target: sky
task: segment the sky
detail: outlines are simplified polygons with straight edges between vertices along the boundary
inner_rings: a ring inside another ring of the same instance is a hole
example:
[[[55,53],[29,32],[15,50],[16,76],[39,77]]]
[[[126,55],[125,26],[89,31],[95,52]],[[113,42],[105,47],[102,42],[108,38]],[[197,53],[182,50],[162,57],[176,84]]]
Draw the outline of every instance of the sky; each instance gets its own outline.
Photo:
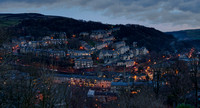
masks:
[[[94,21],[111,24],[136,24],[143,25],[149,27],[153,27],[164,32],[169,31],[174,31],[188,29],[195,29],[200,28],[200,0],[0,0],[0,13],[39,13],[47,15],[51,15],[62,16],[89,21]]]

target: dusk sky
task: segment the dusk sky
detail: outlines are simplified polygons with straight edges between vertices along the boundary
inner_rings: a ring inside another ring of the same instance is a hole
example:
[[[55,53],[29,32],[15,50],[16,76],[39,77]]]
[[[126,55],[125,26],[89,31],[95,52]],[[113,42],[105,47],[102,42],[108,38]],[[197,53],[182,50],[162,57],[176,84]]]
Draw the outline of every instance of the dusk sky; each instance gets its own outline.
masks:
[[[87,21],[91,20],[92,21],[96,21],[104,23],[115,24],[138,24],[146,26],[155,28],[162,31],[173,31],[187,29],[191,29],[200,28],[200,0],[0,0],[0,13],[39,13],[47,15],[53,15],[69,17],[77,19],[82,19]]]

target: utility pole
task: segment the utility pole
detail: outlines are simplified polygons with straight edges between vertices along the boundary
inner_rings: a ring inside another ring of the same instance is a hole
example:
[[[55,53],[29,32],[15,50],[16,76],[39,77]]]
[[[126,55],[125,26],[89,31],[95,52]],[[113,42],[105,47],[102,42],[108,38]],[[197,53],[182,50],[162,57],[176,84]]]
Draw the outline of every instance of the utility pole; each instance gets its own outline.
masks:
[[[196,94],[195,98],[196,102],[195,104],[196,108],[198,108],[198,81],[197,77],[198,71],[198,62],[200,61],[196,60],[199,58],[196,57],[194,61],[194,69],[195,83],[195,96]]]
[[[156,94],[156,98],[158,98],[159,88],[160,84],[159,79],[160,81],[160,69],[155,69],[154,72],[154,80],[153,78],[154,82],[154,90]]]
[[[198,69],[199,62],[198,55],[196,54],[192,57],[193,59],[193,63],[192,61],[193,68],[192,66],[194,74],[194,78],[195,92],[195,107],[198,108],[198,77],[197,79]]]
[[[126,76],[125,69],[125,64],[124,67],[124,73],[123,71],[124,75],[123,74],[124,77],[124,82],[126,80]]]

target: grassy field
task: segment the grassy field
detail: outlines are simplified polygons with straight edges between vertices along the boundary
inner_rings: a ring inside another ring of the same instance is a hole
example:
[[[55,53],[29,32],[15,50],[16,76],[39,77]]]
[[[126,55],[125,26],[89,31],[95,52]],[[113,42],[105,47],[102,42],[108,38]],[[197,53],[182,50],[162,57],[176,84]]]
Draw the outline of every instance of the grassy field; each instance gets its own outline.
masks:
[[[7,19],[1,18],[1,15],[0,18],[0,27],[9,27],[14,26],[18,24],[19,24],[20,20],[18,19]]]
[[[14,26],[18,24],[23,20],[28,19],[37,19],[45,17],[44,16],[40,14],[36,14],[30,13],[25,14],[21,13],[23,14],[0,14],[0,27],[10,27]]]

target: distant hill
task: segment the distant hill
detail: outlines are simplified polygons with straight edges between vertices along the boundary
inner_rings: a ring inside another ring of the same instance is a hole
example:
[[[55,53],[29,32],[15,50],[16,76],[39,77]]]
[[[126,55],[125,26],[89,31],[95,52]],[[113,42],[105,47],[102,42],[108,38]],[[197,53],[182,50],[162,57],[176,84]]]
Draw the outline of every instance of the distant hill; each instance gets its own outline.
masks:
[[[180,49],[187,48],[193,48],[191,47],[195,48],[200,49],[200,29],[195,29],[191,30],[187,30],[177,31],[171,32],[167,32],[167,34],[173,35],[178,41],[175,46],[178,48],[182,48]]]
[[[10,33],[9,34],[13,36],[24,36],[29,35],[33,36],[37,38],[51,34],[53,32],[66,32],[66,33],[69,38],[73,34],[78,34],[81,32],[89,32],[93,30],[104,29],[104,30],[109,29],[113,27],[120,27],[121,29],[116,34],[116,35],[119,41],[120,40],[125,37],[128,39],[126,40],[128,44],[132,45],[132,42],[138,42],[140,47],[141,46],[146,46],[148,49],[156,51],[160,51],[166,49],[170,49],[170,43],[176,39],[171,35],[167,34],[166,34],[153,28],[146,27],[138,25],[131,24],[127,25],[117,25],[103,24],[100,22],[87,21],[72,19],[74,18],[69,18],[57,16],[51,16],[34,13],[26,13],[24,14],[0,14],[0,28],[8,28]],[[1,30],[4,31],[6,30]]]
[[[173,35],[179,40],[200,40],[200,29],[195,29],[191,30],[184,30],[180,31],[168,32],[166,33],[169,34]]]

